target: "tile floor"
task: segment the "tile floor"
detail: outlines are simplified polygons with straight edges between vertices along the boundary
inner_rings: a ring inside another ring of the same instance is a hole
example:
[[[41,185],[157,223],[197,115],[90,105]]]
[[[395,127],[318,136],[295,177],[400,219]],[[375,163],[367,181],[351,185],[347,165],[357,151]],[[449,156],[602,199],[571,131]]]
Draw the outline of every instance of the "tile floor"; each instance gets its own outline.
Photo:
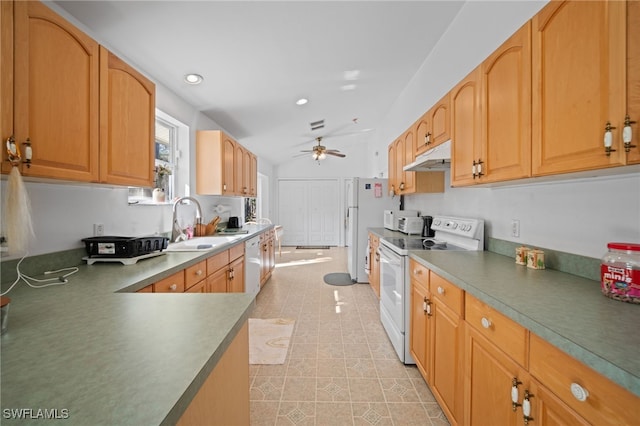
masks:
[[[258,295],[252,317],[259,318],[289,317],[296,320],[287,359],[283,365],[252,365],[250,369],[251,393],[251,425],[316,425],[321,426],[342,425],[448,425],[446,418],[415,366],[406,366],[399,361],[380,323],[378,301],[369,285],[332,286],[324,283],[323,278],[326,273],[347,271],[347,253],[345,248],[332,248],[328,250],[295,249],[291,247],[282,247],[282,257],[276,255],[277,265],[270,280]]]

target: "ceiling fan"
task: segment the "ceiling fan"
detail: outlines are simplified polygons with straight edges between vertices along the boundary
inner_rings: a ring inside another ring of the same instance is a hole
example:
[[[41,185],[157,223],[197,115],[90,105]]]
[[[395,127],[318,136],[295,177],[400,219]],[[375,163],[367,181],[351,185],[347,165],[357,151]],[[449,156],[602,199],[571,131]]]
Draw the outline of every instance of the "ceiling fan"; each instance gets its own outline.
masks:
[[[313,159],[318,161],[325,159],[327,155],[330,155],[343,158],[347,156],[338,150],[334,149],[328,149],[321,144],[323,138],[324,137],[320,136],[316,138],[317,144],[310,150],[303,150],[300,152],[307,153],[312,153]]]

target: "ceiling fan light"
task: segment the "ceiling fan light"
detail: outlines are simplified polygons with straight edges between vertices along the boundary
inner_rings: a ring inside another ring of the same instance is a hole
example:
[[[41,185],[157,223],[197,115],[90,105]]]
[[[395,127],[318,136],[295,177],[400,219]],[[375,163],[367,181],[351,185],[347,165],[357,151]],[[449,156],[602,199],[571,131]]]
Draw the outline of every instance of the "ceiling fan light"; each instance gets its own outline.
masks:
[[[321,160],[322,160],[326,158],[326,154],[323,152],[319,154],[318,159]]]

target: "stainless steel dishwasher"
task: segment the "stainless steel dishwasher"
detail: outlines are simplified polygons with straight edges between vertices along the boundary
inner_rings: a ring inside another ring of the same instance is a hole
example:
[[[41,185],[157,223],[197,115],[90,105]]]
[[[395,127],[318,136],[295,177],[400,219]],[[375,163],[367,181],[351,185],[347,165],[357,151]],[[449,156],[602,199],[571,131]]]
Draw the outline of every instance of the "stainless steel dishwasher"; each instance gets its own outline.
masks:
[[[256,295],[260,290],[260,272],[261,268],[260,237],[257,236],[250,239],[245,242],[245,292]]]

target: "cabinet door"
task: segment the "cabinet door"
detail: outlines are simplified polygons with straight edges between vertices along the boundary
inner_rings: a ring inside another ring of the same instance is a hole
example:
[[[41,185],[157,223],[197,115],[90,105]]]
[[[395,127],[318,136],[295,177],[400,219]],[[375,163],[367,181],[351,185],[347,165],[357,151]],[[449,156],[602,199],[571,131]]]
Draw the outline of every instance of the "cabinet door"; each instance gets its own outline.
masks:
[[[236,142],[224,133],[222,135],[223,139],[222,143],[223,151],[223,157],[221,166],[223,179],[222,186],[222,195],[235,195],[236,191],[235,184],[235,164]]]
[[[431,380],[429,373],[432,371],[429,364],[427,340],[427,330],[430,323],[428,314],[425,307],[428,302],[429,296],[428,291],[413,279],[411,281],[411,289],[410,350],[418,368],[427,382]]]
[[[415,137],[413,128],[411,128],[403,134],[402,138],[404,141],[403,147],[402,164],[398,166],[402,173],[404,184],[404,188],[403,193],[416,193],[416,172],[406,172],[402,170],[405,165],[413,162],[415,155]]]
[[[466,325],[465,330],[465,344],[464,407],[464,425],[494,425],[513,426],[522,424],[522,414],[520,406],[515,412],[512,407],[511,390],[514,378],[523,384],[518,386],[519,396],[517,400],[521,402],[523,390],[527,385],[528,374],[499,349],[480,334],[473,327]]]
[[[21,144],[29,138],[33,149],[32,163],[30,168],[23,166],[22,173],[26,175],[80,181],[98,181],[99,173],[99,121],[99,44],[40,2],[25,2],[19,1],[14,3],[14,132],[16,143]],[[10,166],[3,161],[3,170]]]
[[[3,0],[0,4],[0,140],[4,142],[14,133],[13,126],[13,104],[14,100],[13,73],[14,60],[13,23],[13,2]],[[7,162],[7,154],[4,145],[1,150],[2,172],[9,171],[11,167]]]
[[[153,186],[153,171],[155,164],[154,146],[155,124],[155,84],[107,50],[101,46],[100,51],[100,181],[109,183],[145,187]]]
[[[236,143],[235,149],[234,160],[234,170],[235,192],[237,195],[241,195],[245,194],[246,187],[246,183],[244,180],[244,161],[245,151],[241,144]]]
[[[416,150],[415,152],[416,156],[423,153],[432,147],[433,136],[432,133],[430,117],[431,117],[431,111],[427,111],[414,125],[415,140]]]
[[[370,235],[370,239],[371,243],[370,250],[371,248],[370,257],[370,271],[369,282],[371,287],[374,293],[379,300],[380,296],[380,257],[378,251],[379,242],[379,238],[371,234]]]
[[[480,132],[481,128],[480,103],[480,86],[481,82],[479,66],[451,90],[451,117],[452,149],[451,182],[452,186],[462,186],[474,183],[473,163],[480,159]]]
[[[234,261],[229,265],[230,271],[230,277],[227,289],[228,292],[243,293],[245,290],[245,279],[244,268],[245,270],[244,255]]]
[[[405,173],[403,170],[405,159],[405,144],[404,137],[401,136],[398,140],[395,141],[395,172],[396,176],[395,180],[396,184],[396,193],[401,194],[405,194],[406,180]]]
[[[463,368],[464,346],[462,322],[459,315],[444,305],[445,304],[434,297],[432,305],[431,319],[432,327],[429,339],[430,357],[431,364],[429,369],[432,373],[431,385],[449,419],[454,419],[459,422],[462,418],[463,412]]]
[[[223,293],[227,292],[227,284],[229,272],[228,268],[223,268],[212,274],[207,277],[207,292],[212,293]]]
[[[483,151],[482,158],[485,162],[485,176],[480,177],[480,181],[493,182],[528,177],[531,173],[531,57],[530,38],[531,26],[529,21],[482,63],[482,141]]]
[[[250,176],[250,195],[256,198],[257,194],[257,180],[258,182],[257,175],[258,165],[257,160],[257,156],[251,153]]]
[[[186,290],[185,289],[185,293],[206,293],[207,291],[207,281],[208,280],[204,279],[197,283]]]
[[[626,21],[625,16],[626,2],[616,1],[556,1],[547,5],[532,19],[533,105],[532,119],[533,125],[532,175],[536,176],[601,168],[624,164],[625,155],[621,144],[621,133],[625,112],[625,101]],[[613,147],[616,151],[607,156],[603,144],[603,137],[607,121],[616,128],[613,132]]]
[[[432,127],[432,147],[436,146],[450,139],[450,96],[448,93],[430,109],[429,113],[431,117],[430,119]]]
[[[399,193],[396,172],[396,149],[395,142],[392,142],[388,147],[388,192],[393,196]]]
[[[631,125],[633,137],[631,144],[636,146],[627,154],[627,164],[635,164],[640,163],[640,61],[640,21],[640,1],[627,1],[627,113],[632,121],[637,122]]]
[[[549,426],[581,425],[586,426],[592,424],[579,415],[545,387],[535,380],[531,379],[529,392],[532,396],[529,399],[531,405],[530,424]]]
[[[251,173],[252,175],[252,155],[250,151],[244,149],[243,158],[242,179],[243,183],[241,191],[244,196],[251,196],[252,194]]]

